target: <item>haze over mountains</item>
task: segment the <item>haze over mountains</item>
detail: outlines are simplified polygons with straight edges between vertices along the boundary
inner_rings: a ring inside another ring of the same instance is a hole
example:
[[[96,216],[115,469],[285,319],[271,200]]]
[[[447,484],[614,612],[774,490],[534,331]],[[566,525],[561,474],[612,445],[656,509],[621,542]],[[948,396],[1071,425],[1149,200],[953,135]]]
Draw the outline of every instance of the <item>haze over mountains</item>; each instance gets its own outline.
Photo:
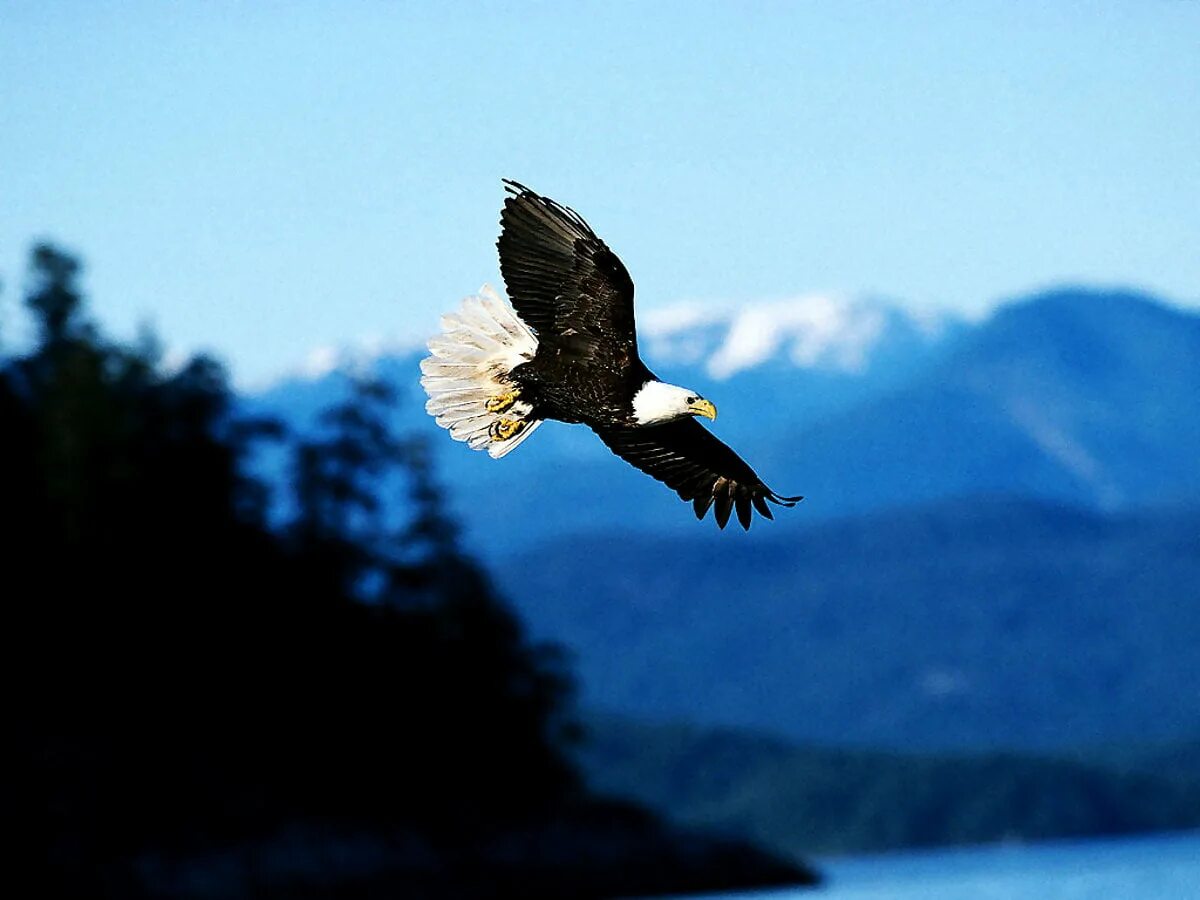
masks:
[[[911,314],[879,301],[811,296],[728,312],[685,304],[653,313],[641,330],[642,354],[662,379],[692,387],[714,400],[721,414],[717,433],[755,464],[766,452],[784,456],[781,469],[758,468],[773,485],[786,492],[784,482],[804,482],[785,452],[795,431],[892,389],[937,358],[966,326],[950,317]],[[398,427],[431,435],[442,475],[481,554],[506,553],[536,540],[578,530],[618,528],[690,530],[693,524],[679,500],[610,454],[587,428],[551,423],[506,460],[502,471],[489,459],[449,440],[423,411],[425,397],[418,384],[421,349],[378,356],[348,353],[341,365],[333,365],[337,355],[324,349],[315,361],[316,376],[295,375],[248,399],[252,410],[275,413],[303,426],[344,391],[347,374],[367,368],[397,387],[401,402]],[[498,490],[504,493],[505,528],[479,533],[472,510],[495,503]]]
[[[698,522],[673,494],[615,458],[585,428],[552,423],[501,463],[449,440],[423,412],[415,353],[377,359],[374,370],[407,396],[399,425],[432,435],[440,473],[477,549],[538,636],[561,640],[576,654],[585,704],[645,718],[760,729],[803,740],[923,749],[1001,747],[1042,750],[1153,736],[1165,739],[1200,734],[1200,613],[1200,316],[1135,291],[1070,288],[1041,293],[1004,306],[982,323],[912,314],[878,301],[807,298],[729,313],[682,308],[647,317],[641,352],[660,377],[701,390],[722,412],[714,427],[777,491],[806,494],[806,502],[746,534]],[[316,380],[290,380],[246,402],[302,425],[341,391],[346,375],[336,371]]]
[[[813,497],[829,497],[842,512],[976,493],[1015,494],[1052,499],[1108,511],[1192,501],[1200,495],[1200,406],[1200,317],[1156,304],[1147,296],[1127,292],[1096,293],[1063,290],[1004,308],[950,351],[938,364],[901,390],[875,399],[805,434],[797,449],[799,467],[807,466]]]
[[[660,378],[694,387],[716,402],[720,415],[712,430],[738,450],[777,491],[806,494],[805,505],[770,528],[786,530],[817,519],[985,492],[1050,499],[1111,511],[1200,499],[1200,419],[1195,398],[1200,390],[1200,317],[1137,292],[1063,289],[1016,301],[978,325],[939,316],[916,316],[880,302],[810,297],[722,314],[682,307],[648,316],[641,351]],[[500,464],[447,440],[424,413],[417,366],[421,352],[374,359],[373,370],[400,388],[400,425],[434,435],[441,472],[483,553],[504,552],[533,540],[580,531],[623,530],[696,533],[685,507],[666,490],[611,456],[586,428],[552,423]],[[275,411],[293,423],[305,423],[344,388],[345,371],[336,369],[316,379],[291,378],[250,399],[251,408]],[[470,514],[482,505],[493,508],[503,494],[504,528]]]

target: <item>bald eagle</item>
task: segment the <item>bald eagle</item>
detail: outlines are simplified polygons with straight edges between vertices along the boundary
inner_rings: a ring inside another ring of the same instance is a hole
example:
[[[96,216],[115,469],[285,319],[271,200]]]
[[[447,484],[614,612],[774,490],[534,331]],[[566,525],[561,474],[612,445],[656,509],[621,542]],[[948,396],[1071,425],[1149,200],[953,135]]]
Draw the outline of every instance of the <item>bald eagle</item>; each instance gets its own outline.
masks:
[[[633,306],[634,284],[623,264],[575,211],[507,179],[498,247],[501,271],[513,309],[486,286],[456,313],[442,317],[443,332],[428,343],[431,355],[422,361],[422,383],[429,396],[426,409],[456,439],[500,459],[527,439],[545,419],[588,425],[614,453],[690,501],[699,520],[713,507],[718,526],[723,529],[735,509],[742,528],[749,529],[754,511],[773,519],[769,503],[790,507],[803,498],[774,493],[740,457],[697,422],[695,416],[716,419],[715,405],[692,390],[660,381],[639,358]]]

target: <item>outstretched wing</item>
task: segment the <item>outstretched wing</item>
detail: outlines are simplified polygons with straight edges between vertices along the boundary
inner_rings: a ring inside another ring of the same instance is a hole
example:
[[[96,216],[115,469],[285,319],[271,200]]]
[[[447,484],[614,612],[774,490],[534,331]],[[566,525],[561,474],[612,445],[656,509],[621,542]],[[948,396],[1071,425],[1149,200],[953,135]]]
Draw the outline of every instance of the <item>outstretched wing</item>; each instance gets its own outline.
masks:
[[[698,518],[703,519],[710,506],[715,506],[715,519],[723,530],[734,508],[744,529],[749,529],[753,516],[752,507],[768,519],[773,518],[768,502],[787,507],[794,506],[803,497],[783,497],[772,491],[740,457],[692,417],[656,426],[596,431],[604,443],[621,458],[675,490],[683,500],[692,502]]]
[[[501,270],[511,302],[523,321],[536,331],[540,340],[579,358],[622,368],[637,359],[633,305],[634,285],[622,262],[575,212],[512,181],[504,181],[508,192],[501,215],[502,232],[497,242]]]

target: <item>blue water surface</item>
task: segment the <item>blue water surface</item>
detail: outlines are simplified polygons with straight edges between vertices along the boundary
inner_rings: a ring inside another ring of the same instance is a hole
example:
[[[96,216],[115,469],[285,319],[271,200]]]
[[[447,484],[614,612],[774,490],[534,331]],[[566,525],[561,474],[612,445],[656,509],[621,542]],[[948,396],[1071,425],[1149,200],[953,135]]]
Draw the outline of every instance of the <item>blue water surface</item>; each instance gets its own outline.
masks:
[[[1200,832],[1118,840],[996,846],[987,848],[901,853],[869,857],[816,860],[827,881],[824,887],[815,891],[779,890],[720,895],[741,900],[922,900],[1122,900],[1200,900]]]

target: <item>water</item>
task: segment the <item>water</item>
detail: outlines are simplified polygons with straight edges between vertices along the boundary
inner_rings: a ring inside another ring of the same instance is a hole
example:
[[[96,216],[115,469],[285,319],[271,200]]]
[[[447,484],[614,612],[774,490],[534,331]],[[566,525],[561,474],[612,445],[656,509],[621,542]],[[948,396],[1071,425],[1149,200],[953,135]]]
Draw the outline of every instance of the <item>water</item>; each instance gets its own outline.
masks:
[[[1010,845],[980,849],[903,853],[865,858],[818,860],[818,867],[827,877],[827,886],[815,891],[778,890],[721,895],[726,900],[944,900],[1200,900],[1200,832],[1186,834],[1117,840],[1045,844],[1028,846]]]

